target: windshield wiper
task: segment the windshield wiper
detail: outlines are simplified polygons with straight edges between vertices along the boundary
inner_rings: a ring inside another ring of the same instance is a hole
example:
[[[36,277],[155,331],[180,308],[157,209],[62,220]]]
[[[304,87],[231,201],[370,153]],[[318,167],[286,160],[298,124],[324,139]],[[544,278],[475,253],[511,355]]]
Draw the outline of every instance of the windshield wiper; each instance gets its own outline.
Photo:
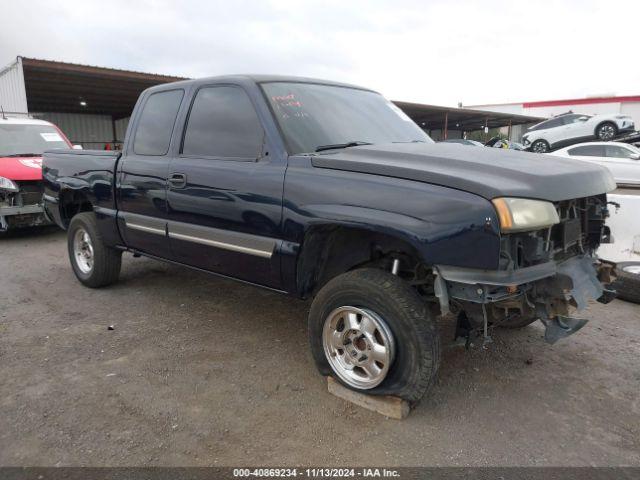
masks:
[[[5,158],[18,157],[37,157],[42,156],[42,154],[28,153],[16,153],[18,154],[0,155],[0,156],[4,156]]]
[[[357,141],[350,141],[352,142],[347,142],[339,144],[334,144],[318,146],[315,150],[315,152],[318,152],[326,150],[335,149],[341,149],[358,146],[367,145],[373,145],[369,142]]]
[[[427,143],[423,140],[411,140],[407,141],[395,141],[391,143]]]

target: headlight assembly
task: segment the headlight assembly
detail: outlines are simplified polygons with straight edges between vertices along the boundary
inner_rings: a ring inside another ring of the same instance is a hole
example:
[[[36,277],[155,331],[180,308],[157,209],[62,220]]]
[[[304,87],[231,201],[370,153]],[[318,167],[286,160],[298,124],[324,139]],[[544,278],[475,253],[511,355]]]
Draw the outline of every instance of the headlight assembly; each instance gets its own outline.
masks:
[[[505,197],[492,200],[493,205],[496,209],[500,221],[501,231],[506,233],[513,232],[536,230],[549,227],[560,222],[556,209],[551,202],[536,200],[517,198],[509,198]]]
[[[18,192],[19,190],[18,186],[11,180],[0,176],[0,190],[5,190],[13,192]]]

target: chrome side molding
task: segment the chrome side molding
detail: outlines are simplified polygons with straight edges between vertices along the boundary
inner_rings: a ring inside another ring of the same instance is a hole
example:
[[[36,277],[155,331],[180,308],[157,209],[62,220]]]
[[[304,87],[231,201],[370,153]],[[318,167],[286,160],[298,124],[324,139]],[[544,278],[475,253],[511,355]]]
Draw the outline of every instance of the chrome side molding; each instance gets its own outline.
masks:
[[[169,237],[178,240],[196,243],[222,249],[246,254],[268,259],[272,257],[277,245],[278,240],[273,238],[226,230],[179,222],[124,212],[118,212],[118,216],[124,220],[126,228]]]
[[[264,258],[271,258],[277,244],[277,240],[272,238],[259,236],[238,232],[178,222],[168,221],[168,233],[170,238],[197,243],[223,249],[247,254]]]

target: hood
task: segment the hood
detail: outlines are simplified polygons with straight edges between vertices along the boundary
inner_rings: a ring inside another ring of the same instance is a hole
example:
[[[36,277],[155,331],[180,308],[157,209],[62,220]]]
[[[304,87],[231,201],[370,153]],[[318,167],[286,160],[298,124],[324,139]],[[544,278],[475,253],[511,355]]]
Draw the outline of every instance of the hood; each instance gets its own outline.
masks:
[[[42,180],[42,157],[0,157],[0,176],[7,178],[14,181]]]
[[[516,197],[555,201],[585,197],[609,192],[616,188],[616,183],[607,168],[587,162],[520,151],[439,143],[434,144],[418,143],[361,146],[332,151],[312,157],[313,167],[350,171],[408,179],[452,188],[472,193],[490,200],[497,197]]]

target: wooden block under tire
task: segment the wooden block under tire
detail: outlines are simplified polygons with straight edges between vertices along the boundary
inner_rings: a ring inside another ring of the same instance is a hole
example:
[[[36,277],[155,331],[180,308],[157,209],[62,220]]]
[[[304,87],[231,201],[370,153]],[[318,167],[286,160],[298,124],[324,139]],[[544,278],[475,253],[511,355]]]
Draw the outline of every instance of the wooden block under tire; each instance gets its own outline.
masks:
[[[353,391],[342,385],[329,375],[327,378],[328,391],[335,396],[359,406],[388,417],[400,420],[406,418],[410,411],[410,406],[407,401],[397,397],[389,396],[381,396],[369,395]]]

